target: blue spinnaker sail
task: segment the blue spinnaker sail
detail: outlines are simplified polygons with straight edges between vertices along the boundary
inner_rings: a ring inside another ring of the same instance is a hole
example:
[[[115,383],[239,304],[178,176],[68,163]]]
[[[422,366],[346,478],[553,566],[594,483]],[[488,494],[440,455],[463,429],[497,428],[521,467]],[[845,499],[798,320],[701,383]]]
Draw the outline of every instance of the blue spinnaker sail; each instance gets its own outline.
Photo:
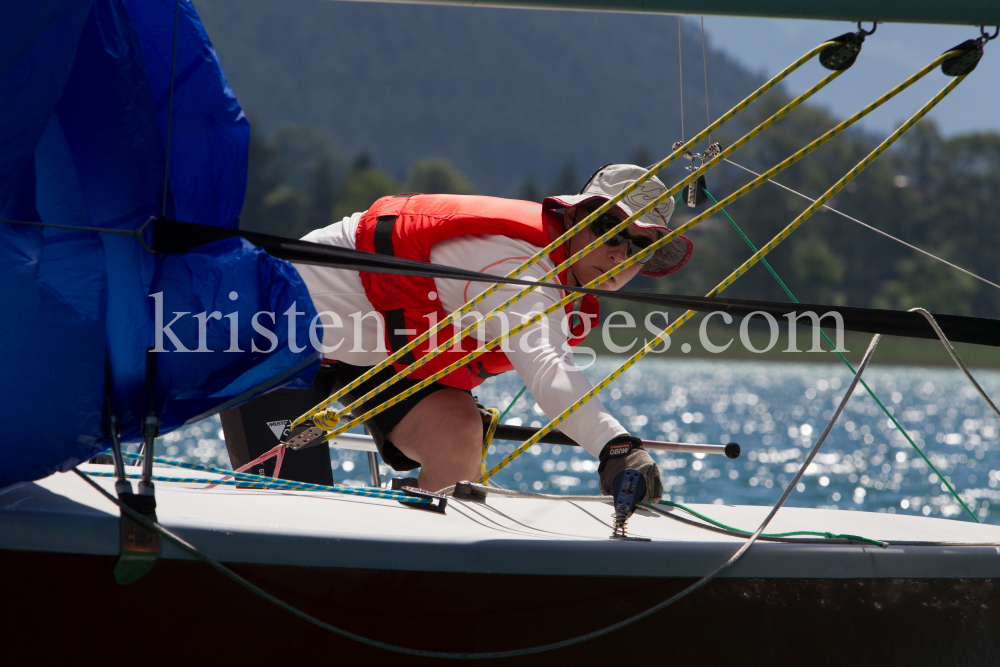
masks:
[[[150,253],[132,232],[139,229],[147,246],[153,235],[149,219],[165,212],[167,218],[223,227],[237,227],[246,184],[248,123],[227,82],[199,18],[189,0],[177,2],[176,51],[174,47],[175,0],[38,0],[5,7],[0,25],[0,219],[115,230],[124,235],[0,221],[0,487],[71,468],[105,448],[105,388],[126,440],[137,440],[151,403],[146,389],[146,350],[157,344],[154,407],[164,432],[283,384],[303,386],[310,382],[318,356],[307,343],[315,309],[294,268],[239,239],[211,243],[182,256]]]

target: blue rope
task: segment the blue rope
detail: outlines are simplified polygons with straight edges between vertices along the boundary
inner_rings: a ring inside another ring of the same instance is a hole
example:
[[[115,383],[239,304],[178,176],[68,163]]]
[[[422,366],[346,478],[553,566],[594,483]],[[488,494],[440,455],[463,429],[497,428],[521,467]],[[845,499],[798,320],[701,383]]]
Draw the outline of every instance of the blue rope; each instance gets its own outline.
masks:
[[[157,481],[173,481],[193,483],[236,485],[238,483],[246,483],[248,488],[268,488],[278,490],[292,490],[311,491],[380,498],[415,504],[431,504],[433,500],[406,495],[404,492],[385,489],[376,489],[364,487],[329,486],[257,475],[250,473],[238,473],[228,470],[160,457],[153,457],[154,463],[227,476],[232,476],[234,479],[225,481],[210,479],[180,478],[162,477]],[[124,457],[134,460],[143,458],[137,455],[123,453]],[[114,476],[113,473],[89,473],[95,476],[106,477]],[[129,478],[138,478],[130,473]]]
[[[221,480],[208,478],[184,477],[172,477],[159,475],[152,477],[153,481],[198,484],[212,484],[232,486],[240,485],[244,488],[303,491],[319,491],[337,493],[348,495],[396,500],[400,502],[416,504],[428,504],[433,502],[428,499],[406,495],[402,492],[364,487],[335,487],[256,476],[260,481],[251,481],[240,479]],[[114,472],[83,471],[89,475],[95,477],[117,477]],[[130,479],[141,479],[142,475],[135,473],[129,473],[125,475]]]

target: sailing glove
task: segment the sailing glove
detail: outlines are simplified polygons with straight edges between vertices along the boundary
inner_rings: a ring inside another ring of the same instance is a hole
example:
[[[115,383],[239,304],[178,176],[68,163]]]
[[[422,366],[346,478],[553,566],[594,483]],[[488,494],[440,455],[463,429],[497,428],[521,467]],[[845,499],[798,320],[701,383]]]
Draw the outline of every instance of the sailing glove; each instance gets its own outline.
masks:
[[[657,500],[662,496],[663,490],[659,469],[649,454],[644,450],[640,439],[624,434],[611,439],[601,452],[599,458],[600,464],[598,469],[600,481],[600,490],[606,495],[611,495],[613,491],[612,484],[617,475],[627,469],[636,469],[643,475],[647,484],[647,495],[645,501],[650,502]]]

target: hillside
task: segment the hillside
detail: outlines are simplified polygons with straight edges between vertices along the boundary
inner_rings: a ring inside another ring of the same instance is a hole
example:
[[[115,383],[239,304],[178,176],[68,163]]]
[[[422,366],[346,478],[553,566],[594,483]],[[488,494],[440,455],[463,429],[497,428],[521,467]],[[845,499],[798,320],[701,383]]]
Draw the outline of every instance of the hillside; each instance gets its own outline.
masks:
[[[287,2],[196,0],[238,98],[252,119],[249,180],[242,227],[297,237],[342,215],[364,209],[377,197],[401,191],[479,193],[537,200],[549,192],[575,192],[594,169],[608,162],[627,160],[646,164],[664,155],[680,134],[676,18],[662,16],[505,10],[293,0]],[[994,250],[1000,243],[1000,215],[993,199],[1000,188],[1000,134],[943,136],[927,122],[919,124],[831,202],[838,209],[999,283]],[[997,316],[1000,291],[837,216],[822,211],[767,257],[771,265],[802,302],[898,308],[920,305],[936,312]],[[716,215],[689,233],[697,247],[686,269],[661,281],[636,280],[632,287],[673,293],[704,294],[753,253],[725,218]],[[840,121],[824,109],[804,104],[737,153],[732,159],[760,172],[786,157]],[[851,130],[779,176],[778,181],[816,198],[883,139]],[[807,206],[807,202],[768,184],[730,207],[729,212],[755,244],[763,245]],[[708,69],[712,116],[718,116],[763,80],[713,49],[709,34]],[[703,128],[705,114],[700,32],[692,21],[683,27],[686,135]],[[728,144],[789,101],[780,87],[750,107],[712,139]],[[727,296],[785,301],[789,298],[761,264],[726,291]],[[729,164],[708,174],[709,189],[720,199],[750,178]],[[683,175],[677,162],[661,176],[669,184]],[[826,72],[812,62],[804,69],[818,80]],[[673,223],[687,220],[693,211],[680,206]]]
[[[606,162],[631,160],[641,148],[654,157],[666,154],[671,143],[681,137],[678,74],[677,22],[676,17],[297,0],[196,0],[196,5],[240,103],[261,131],[272,132],[284,122],[319,126],[329,133],[336,151],[349,155],[370,152],[375,164],[400,181],[413,160],[429,157],[448,157],[484,194],[507,195],[529,175],[548,185],[569,162],[580,181]],[[722,113],[764,80],[712,48],[710,40],[707,55],[712,112]],[[693,22],[683,22],[686,128],[689,135],[705,125],[704,79],[700,31]]]

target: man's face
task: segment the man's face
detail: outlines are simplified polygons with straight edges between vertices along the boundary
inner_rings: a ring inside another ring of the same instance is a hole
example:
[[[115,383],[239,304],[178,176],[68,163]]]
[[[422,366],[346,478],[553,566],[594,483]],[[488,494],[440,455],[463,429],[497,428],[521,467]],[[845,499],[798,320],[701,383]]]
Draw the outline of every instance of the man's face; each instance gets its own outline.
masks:
[[[622,243],[617,246],[600,245],[571,265],[570,270],[579,285],[585,285],[622,263],[627,258],[628,244]],[[630,267],[601,283],[596,289],[611,291],[616,291],[625,286],[639,271],[641,267],[638,263],[633,263]],[[566,210],[564,215],[567,228],[575,225],[600,206],[600,201],[584,203]],[[584,229],[573,236],[569,244],[571,256],[598,239],[589,225]],[[633,239],[645,238],[656,241],[658,235],[654,230],[640,227],[633,223],[628,226],[625,231]],[[607,212],[617,220],[624,221],[627,216],[615,206]]]

